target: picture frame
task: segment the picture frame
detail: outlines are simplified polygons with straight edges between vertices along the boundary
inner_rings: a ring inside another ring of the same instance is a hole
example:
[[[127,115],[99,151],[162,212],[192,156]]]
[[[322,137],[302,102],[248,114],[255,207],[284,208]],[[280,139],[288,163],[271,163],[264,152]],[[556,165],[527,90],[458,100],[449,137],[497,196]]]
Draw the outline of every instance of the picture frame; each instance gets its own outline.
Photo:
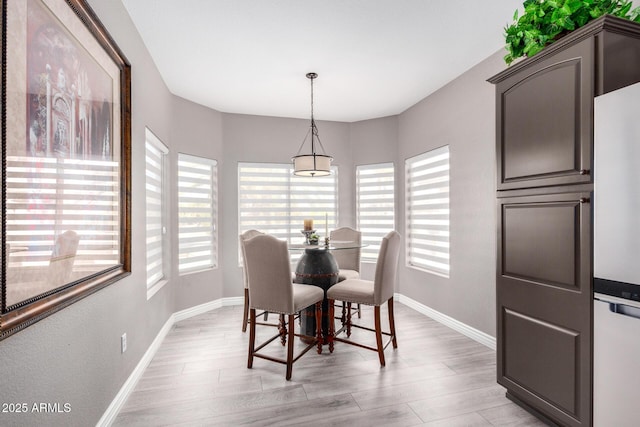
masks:
[[[1,97],[2,181],[0,299],[0,341],[13,334],[126,276],[131,273],[131,65],[85,0],[2,0],[2,86]]]

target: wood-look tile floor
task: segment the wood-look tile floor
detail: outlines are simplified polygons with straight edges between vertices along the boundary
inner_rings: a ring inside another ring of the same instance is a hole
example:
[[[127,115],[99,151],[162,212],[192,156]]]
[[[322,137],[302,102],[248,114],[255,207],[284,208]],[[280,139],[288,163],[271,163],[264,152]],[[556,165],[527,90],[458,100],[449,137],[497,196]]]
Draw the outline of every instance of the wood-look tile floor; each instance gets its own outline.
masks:
[[[321,355],[312,350],[295,363],[291,381],[285,381],[285,365],[254,358],[253,369],[246,369],[249,334],[241,331],[242,306],[225,307],[176,323],[167,336],[114,422],[114,426],[283,426],[287,425],[328,426],[543,426],[543,423],[507,399],[503,388],[496,383],[494,351],[401,304],[395,303],[398,348],[394,350],[390,344],[386,351],[386,367],[381,369],[376,352],[337,342],[333,355],[325,348]],[[371,332],[355,330],[352,337],[374,345],[375,339]],[[362,322],[373,325],[373,309],[363,306]],[[274,328],[258,327],[260,338],[274,333]],[[284,352],[277,340],[269,348],[275,355]]]

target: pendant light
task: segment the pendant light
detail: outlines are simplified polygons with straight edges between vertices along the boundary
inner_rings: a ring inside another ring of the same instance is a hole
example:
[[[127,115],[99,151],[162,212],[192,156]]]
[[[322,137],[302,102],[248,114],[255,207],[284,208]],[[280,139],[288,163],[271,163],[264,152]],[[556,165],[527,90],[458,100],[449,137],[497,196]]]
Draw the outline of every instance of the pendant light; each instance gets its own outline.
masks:
[[[326,155],[318,134],[318,130],[314,120],[313,99],[313,80],[319,76],[315,73],[309,73],[305,76],[311,80],[311,125],[296,155],[292,159],[294,170],[294,175],[311,177],[326,176],[331,174],[331,164],[333,157]],[[300,154],[307,139],[311,133],[311,154]],[[316,143],[322,149],[322,154],[316,153]]]

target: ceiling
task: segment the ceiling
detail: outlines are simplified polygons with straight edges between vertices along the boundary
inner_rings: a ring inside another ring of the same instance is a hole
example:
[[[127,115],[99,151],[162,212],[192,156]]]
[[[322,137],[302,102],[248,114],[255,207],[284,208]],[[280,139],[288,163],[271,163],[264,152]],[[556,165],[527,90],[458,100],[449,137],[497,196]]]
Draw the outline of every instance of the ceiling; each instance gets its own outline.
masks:
[[[319,73],[314,83],[314,114],[316,119],[350,122],[399,114],[504,46],[503,28],[512,21],[514,11],[522,7],[522,0],[324,0],[312,2],[304,0],[122,0],[169,89],[173,94],[222,112],[285,117],[310,118],[310,81],[304,76],[309,72]]]

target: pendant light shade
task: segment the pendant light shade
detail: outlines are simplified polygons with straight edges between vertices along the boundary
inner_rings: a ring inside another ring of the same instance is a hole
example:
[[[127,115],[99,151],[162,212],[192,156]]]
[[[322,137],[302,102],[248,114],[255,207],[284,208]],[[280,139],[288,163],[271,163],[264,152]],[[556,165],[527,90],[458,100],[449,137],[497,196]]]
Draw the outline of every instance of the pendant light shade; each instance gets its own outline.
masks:
[[[331,163],[333,158],[324,153],[324,148],[319,138],[317,126],[316,126],[313,113],[313,80],[318,77],[316,73],[309,73],[305,76],[311,80],[311,125],[296,155],[292,159],[294,170],[294,175],[312,177],[326,176],[331,174]],[[311,133],[311,153],[307,154],[300,154],[309,135]],[[316,142],[322,151],[321,155],[316,152]]]
[[[332,160],[332,157],[326,155],[316,154],[309,154],[307,155],[300,155],[293,157],[294,170],[294,174],[300,176],[325,176],[331,173],[330,169]]]

